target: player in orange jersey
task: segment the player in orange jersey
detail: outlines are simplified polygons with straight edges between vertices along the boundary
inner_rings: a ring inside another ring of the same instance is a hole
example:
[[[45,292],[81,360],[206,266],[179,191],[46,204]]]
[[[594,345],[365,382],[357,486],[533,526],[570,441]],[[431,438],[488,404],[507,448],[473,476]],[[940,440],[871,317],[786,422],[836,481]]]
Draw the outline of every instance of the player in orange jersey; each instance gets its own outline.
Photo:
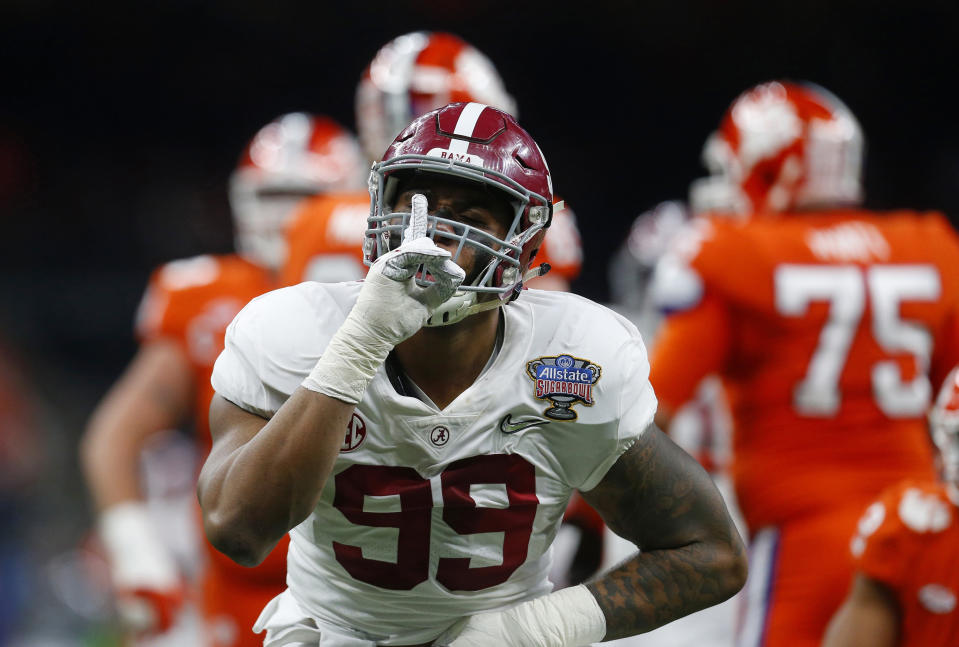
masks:
[[[280,285],[292,285],[308,280],[326,282],[336,282],[362,279],[368,273],[363,261],[362,245],[370,204],[370,197],[367,191],[340,194],[334,193],[306,200],[292,219],[287,231],[289,252],[287,260],[280,272]]]
[[[959,498],[959,370],[958,366],[947,379],[929,416],[932,435],[939,452],[942,482],[929,484],[908,482],[892,487],[865,511],[851,545],[856,571],[850,593],[830,624],[822,647],[949,647],[959,644]]]
[[[490,60],[475,48],[454,35],[441,32],[412,32],[395,38],[380,49],[362,75],[356,94],[356,119],[359,138],[370,161],[378,161],[397,133],[416,117],[451,102],[470,101],[483,103],[516,115],[516,105]],[[330,282],[359,279],[366,275],[361,246],[370,207],[369,193],[364,190],[354,194],[328,195],[305,202],[289,228],[289,259],[281,274],[281,284],[290,285],[307,280]],[[567,208],[555,211],[548,236],[536,260],[551,267],[549,273],[531,280],[530,287],[566,290],[580,271],[582,260],[581,243],[573,211]]]
[[[169,263],[154,271],[137,316],[138,353],[92,415],[82,442],[82,463],[98,513],[98,528],[115,585],[120,616],[134,636],[152,636],[151,646],[174,625],[186,598],[196,596],[203,618],[202,638],[168,638],[168,644],[195,643],[217,647],[254,645],[260,642],[250,629],[264,604],[285,587],[285,543],[258,569],[241,569],[210,547],[198,586],[191,585],[162,541],[143,497],[138,466],[146,441],[192,418],[200,462],[209,450],[208,409],[213,392],[209,382],[213,364],[223,347],[226,326],[250,299],[276,287],[276,273],[285,258],[284,227],[297,203],[305,197],[331,190],[347,190],[362,186],[366,176],[360,150],[354,136],[327,117],[291,112],[266,125],[251,141],[229,183],[238,254],[218,256],[208,255]]]
[[[853,569],[845,548],[861,510],[885,487],[904,478],[931,479],[935,470],[923,420],[933,389],[959,358],[959,240],[941,214],[904,211],[881,214],[855,208],[860,199],[861,130],[848,108],[823,89],[803,84],[776,81],[753,88],[735,100],[705,151],[716,183],[742,217],[701,219],[688,228],[659,263],[655,276],[668,316],[653,346],[651,379],[659,397],[658,421],[665,428],[705,375],[721,376],[734,419],[732,473],[738,502],[752,536],[751,561],[745,615],[739,638],[742,647],[818,646],[825,626],[840,601]]]

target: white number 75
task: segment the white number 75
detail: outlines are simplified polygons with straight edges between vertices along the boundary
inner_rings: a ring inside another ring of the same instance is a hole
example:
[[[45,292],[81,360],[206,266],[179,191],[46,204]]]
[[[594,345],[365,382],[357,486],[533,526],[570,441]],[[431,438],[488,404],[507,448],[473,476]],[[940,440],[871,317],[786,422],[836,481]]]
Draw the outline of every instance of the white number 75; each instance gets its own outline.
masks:
[[[873,392],[880,409],[889,417],[909,417],[922,415],[929,402],[931,387],[927,374],[932,346],[931,334],[920,324],[903,320],[900,315],[900,304],[907,301],[934,301],[940,296],[941,284],[938,270],[933,265],[875,265],[864,269],[853,265],[833,266],[784,264],[777,267],[775,273],[775,295],[777,312],[789,316],[803,316],[811,302],[825,301],[829,302],[829,312],[805,375],[794,390],[794,405],[800,414],[823,417],[834,415],[840,407],[839,380],[868,299],[871,306],[873,338],[886,353],[909,353],[915,357],[918,374],[911,380],[904,383],[897,363],[892,359],[875,362],[871,371]]]

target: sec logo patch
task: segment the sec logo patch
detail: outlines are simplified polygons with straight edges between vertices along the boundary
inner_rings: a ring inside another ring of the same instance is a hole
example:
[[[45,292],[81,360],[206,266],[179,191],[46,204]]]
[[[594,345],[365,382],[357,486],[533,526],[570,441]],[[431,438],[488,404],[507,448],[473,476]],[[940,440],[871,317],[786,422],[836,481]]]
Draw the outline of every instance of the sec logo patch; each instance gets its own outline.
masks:
[[[343,443],[340,450],[341,453],[347,453],[355,450],[361,446],[365,439],[367,431],[366,424],[360,416],[354,413],[348,424]]]

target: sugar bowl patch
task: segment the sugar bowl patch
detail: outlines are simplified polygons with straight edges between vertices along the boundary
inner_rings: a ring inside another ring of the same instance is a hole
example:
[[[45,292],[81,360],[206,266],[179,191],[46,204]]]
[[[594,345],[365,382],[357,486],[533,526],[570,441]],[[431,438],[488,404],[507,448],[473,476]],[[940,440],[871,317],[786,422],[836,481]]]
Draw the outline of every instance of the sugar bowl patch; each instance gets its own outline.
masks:
[[[536,398],[550,401],[552,406],[544,411],[544,415],[552,419],[568,421],[577,419],[577,412],[571,407],[579,402],[590,407],[594,403],[592,391],[593,386],[601,376],[601,367],[587,359],[582,359],[563,354],[556,356],[546,356],[538,358],[527,363],[527,373],[534,383]]]

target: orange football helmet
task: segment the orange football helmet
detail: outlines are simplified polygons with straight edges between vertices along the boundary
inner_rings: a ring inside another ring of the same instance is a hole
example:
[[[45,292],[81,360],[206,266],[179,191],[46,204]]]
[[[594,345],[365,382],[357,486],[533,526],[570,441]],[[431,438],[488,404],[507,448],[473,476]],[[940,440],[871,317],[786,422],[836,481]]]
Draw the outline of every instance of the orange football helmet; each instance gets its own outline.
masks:
[[[498,108],[516,117],[516,102],[506,91],[502,80],[491,61],[477,49],[456,36],[446,33],[420,31],[399,36],[382,47],[362,75],[357,91],[355,107],[357,128],[363,148],[370,160],[379,161],[398,133],[416,118],[429,111],[453,102],[477,102]]]
[[[229,195],[234,223],[237,251],[259,264],[276,270],[286,258],[285,228],[298,203],[305,197],[327,192],[361,190],[366,186],[368,168],[356,138],[351,133],[329,117],[298,112],[282,115],[259,130],[245,149],[229,183]]]
[[[707,139],[702,160],[712,175],[693,183],[689,200],[694,211],[718,209],[750,214],[761,211],[776,211],[857,204],[862,200],[862,166],[864,139],[861,127],[849,109],[836,97],[823,88],[807,83],[772,81],[747,90],[735,100],[725,114],[718,129]]]

